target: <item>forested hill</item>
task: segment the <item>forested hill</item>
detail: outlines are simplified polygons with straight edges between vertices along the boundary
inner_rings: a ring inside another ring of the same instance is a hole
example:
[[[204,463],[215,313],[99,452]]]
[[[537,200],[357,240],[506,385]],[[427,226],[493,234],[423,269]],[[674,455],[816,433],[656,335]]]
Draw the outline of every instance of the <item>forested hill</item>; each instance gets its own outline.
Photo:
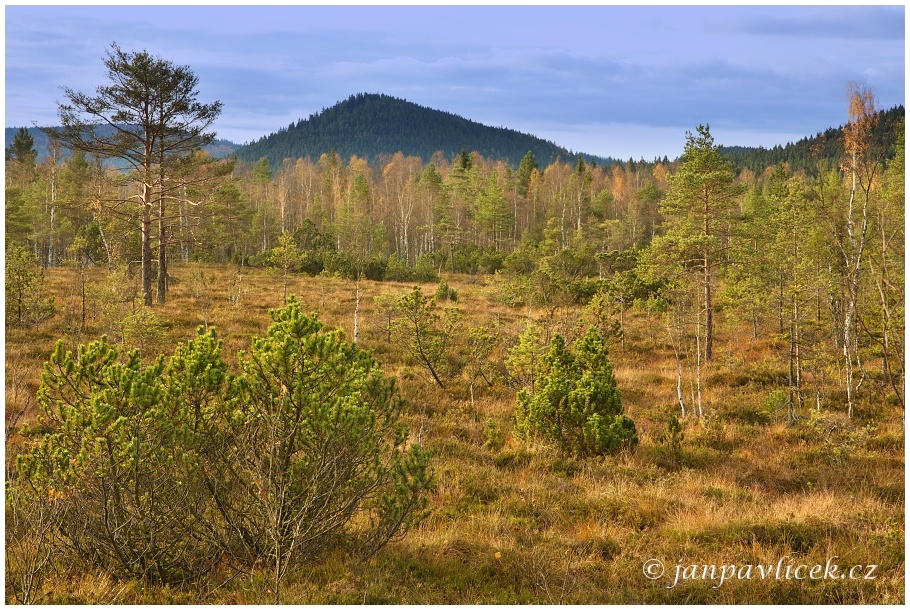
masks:
[[[830,167],[836,167],[842,159],[844,147],[842,127],[828,129],[813,136],[804,138],[796,142],[768,149],[760,147],[722,146],[721,151],[734,165],[737,169],[748,169],[757,174],[770,167],[785,163],[790,166],[791,171],[800,171],[808,175],[814,175],[818,170],[818,162],[828,163]],[[881,143],[887,151],[892,151],[898,132],[898,126],[905,113],[904,106],[897,106],[881,112],[873,134],[873,140]]]
[[[426,163],[437,150],[451,159],[464,148],[469,152],[476,151],[488,159],[505,160],[515,168],[530,150],[540,164],[547,165],[558,157],[564,160],[574,159],[577,154],[548,141],[510,129],[486,126],[450,113],[423,107],[414,103],[382,94],[357,94],[335,105],[239,149],[236,154],[239,159],[254,162],[264,157],[276,168],[283,159],[309,157],[315,161],[323,154],[335,150],[343,159],[355,155],[373,162],[378,155],[392,155],[397,152],[410,156],[418,156]],[[585,154],[580,155],[587,161],[606,165],[613,160]]]

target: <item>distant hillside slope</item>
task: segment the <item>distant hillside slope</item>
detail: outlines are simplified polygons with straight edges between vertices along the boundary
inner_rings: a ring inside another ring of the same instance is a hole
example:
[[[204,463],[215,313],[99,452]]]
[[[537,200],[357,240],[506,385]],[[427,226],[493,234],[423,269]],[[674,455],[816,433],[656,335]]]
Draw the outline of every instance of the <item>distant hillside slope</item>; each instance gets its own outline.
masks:
[[[722,153],[731,160],[737,169],[749,169],[756,173],[761,173],[766,167],[773,167],[783,163],[789,164],[792,171],[800,171],[813,176],[818,170],[819,160],[834,169],[841,162],[844,153],[843,126],[836,128],[830,128],[814,136],[804,138],[796,142],[768,149],[760,147],[722,146]],[[900,123],[906,113],[902,105],[880,112],[880,118],[873,137],[889,151],[893,150]]]
[[[491,160],[505,160],[515,167],[530,150],[540,165],[547,165],[558,156],[565,160],[574,159],[576,154],[551,142],[510,129],[486,126],[450,113],[423,107],[411,102],[380,94],[357,94],[335,105],[239,149],[235,155],[242,160],[254,162],[265,156],[274,168],[285,158],[309,157],[315,161],[322,154],[335,150],[343,159],[355,154],[372,162],[378,155],[391,155],[398,152],[411,156],[420,156],[426,163],[437,150],[451,159],[464,148],[469,152],[476,151]],[[601,164],[610,164],[611,160],[582,153],[584,159]]]
[[[26,129],[33,139],[35,148],[38,154],[37,160],[39,163],[47,157],[49,144],[47,135],[38,127],[30,127]],[[238,144],[222,139],[215,139],[212,144],[204,148],[208,153],[217,158],[226,158],[239,148]],[[10,146],[20,127],[5,127],[5,149]],[[62,155],[67,158],[70,152],[66,149]],[[104,129],[99,131],[104,134]]]

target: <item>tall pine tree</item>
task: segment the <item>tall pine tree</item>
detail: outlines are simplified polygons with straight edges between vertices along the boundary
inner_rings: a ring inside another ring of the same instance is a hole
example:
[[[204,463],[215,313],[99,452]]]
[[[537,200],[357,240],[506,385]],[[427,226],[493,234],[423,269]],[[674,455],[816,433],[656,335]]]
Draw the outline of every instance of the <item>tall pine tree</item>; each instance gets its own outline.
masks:
[[[222,104],[218,101],[208,104],[198,103],[198,78],[188,66],[180,66],[144,51],[128,52],[113,43],[104,61],[110,83],[99,86],[93,96],[64,87],[67,103],[58,104],[58,113],[63,128],[48,130],[48,134],[69,148],[107,159],[116,159],[131,170],[130,176],[139,192],[142,289],[146,306],[152,304],[152,224],[157,213],[159,242],[157,300],[164,303],[166,288],[167,210],[171,201],[180,196],[184,186],[173,179],[175,165],[184,160],[197,149],[212,142],[216,134],[207,131],[221,112]]]

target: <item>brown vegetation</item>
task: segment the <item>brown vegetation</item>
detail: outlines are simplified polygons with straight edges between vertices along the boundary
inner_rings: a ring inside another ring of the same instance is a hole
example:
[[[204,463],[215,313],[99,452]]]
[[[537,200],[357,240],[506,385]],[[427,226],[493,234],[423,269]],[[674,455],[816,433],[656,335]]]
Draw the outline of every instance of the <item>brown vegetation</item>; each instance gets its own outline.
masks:
[[[636,423],[640,445],[616,457],[577,459],[544,445],[517,441],[513,435],[515,392],[500,375],[492,385],[456,376],[442,388],[388,336],[388,319],[373,298],[381,293],[406,294],[412,284],[360,280],[359,344],[374,351],[387,373],[397,376],[408,404],[404,418],[413,438],[430,451],[436,482],[424,522],[362,564],[337,553],[315,564],[293,566],[285,579],[283,600],[296,603],[902,603],[904,599],[904,438],[902,409],[887,399],[887,386],[871,374],[854,397],[858,405],[852,419],[834,381],[820,413],[810,399],[792,423],[778,393],[787,385],[786,355],[772,348],[773,338],[752,339],[749,324],[725,320],[717,326],[713,360],[706,368],[702,390],[705,418],[685,418],[675,444],[668,433],[668,417],[678,412],[675,356],[665,334],[652,331],[655,320],[636,310],[626,313],[624,348],[617,339],[610,352],[625,411]],[[244,268],[239,291],[236,267],[173,265],[169,302],[153,309],[159,332],[144,332],[143,359],[149,359],[192,337],[197,325],[214,325],[223,339],[228,366],[237,367],[236,354],[268,327],[268,309],[282,306],[283,278],[274,271]],[[81,307],[76,268],[47,269],[46,288],[55,297],[56,315],[36,329],[7,328],[6,391],[7,473],[26,442],[16,431],[36,418],[34,400],[42,366],[59,337],[74,347],[109,332],[117,343],[116,326],[107,325],[103,297],[89,296],[85,328],[74,322]],[[60,554],[28,600],[49,603],[264,603],[273,599],[266,571],[236,574],[221,566],[196,585],[182,589],[121,580],[74,565],[71,558]],[[503,371],[507,352],[527,323],[528,308],[502,305],[499,276],[450,276],[445,279],[456,292],[466,327],[486,326],[501,338],[489,359]],[[825,564],[834,556],[842,572],[851,565],[877,565],[873,579],[737,579],[672,583],[676,566],[736,564]],[[291,275],[286,288],[327,325],[352,334],[356,295],[351,280]],[[13,530],[7,503],[7,601],[15,604],[24,572],[41,551],[24,552],[34,532]],[[664,561],[666,576],[650,581],[642,571],[649,558]],[[108,270],[88,269],[91,285],[107,282]],[[532,318],[552,322],[552,312],[532,308]],[[581,309],[569,305],[560,319],[570,320]],[[427,284],[422,294],[432,294],[437,286]]]

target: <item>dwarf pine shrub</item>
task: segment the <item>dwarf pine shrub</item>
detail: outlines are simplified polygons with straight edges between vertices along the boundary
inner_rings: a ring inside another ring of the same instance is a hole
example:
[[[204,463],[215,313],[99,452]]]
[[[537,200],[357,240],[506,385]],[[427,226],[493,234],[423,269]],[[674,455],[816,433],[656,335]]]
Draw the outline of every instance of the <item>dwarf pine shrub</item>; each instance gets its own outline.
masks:
[[[368,557],[421,517],[431,482],[426,452],[407,444],[408,430],[399,422],[403,403],[393,379],[384,375],[372,355],[346,340],[341,331],[326,331],[315,315],[302,314],[299,302],[291,296],[286,307],[272,312],[273,323],[265,337],[254,339],[250,353],[241,354],[239,375],[229,375],[215,331],[199,329],[196,338],[177,347],[173,356],[144,366],[137,350],[125,354],[102,338],[71,353],[59,342],[46,366],[37,398],[42,414],[37,427],[24,433],[32,439],[30,449],[18,459],[21,491],[37,502],[53,499],[68,516],[59,528],[62,541],[86,563],[117,576],[166,583],[193,581],[227,556],[234,565],[269,565],[276,602],[281,579],[289,567],[337,548]]]
[[[638,439],[634,422],[623,414],[619,393],[603,337],[592,328],[584,338],[575,343],[574,350],[568,349],[562,336],[556,334],[544,359],[542,369],[533,388],[519,390],[515,415],[517,433],[524,439],[536,438],[555,443],[561,450],[581,456],[613,454],[625,447],[637,445]]]

